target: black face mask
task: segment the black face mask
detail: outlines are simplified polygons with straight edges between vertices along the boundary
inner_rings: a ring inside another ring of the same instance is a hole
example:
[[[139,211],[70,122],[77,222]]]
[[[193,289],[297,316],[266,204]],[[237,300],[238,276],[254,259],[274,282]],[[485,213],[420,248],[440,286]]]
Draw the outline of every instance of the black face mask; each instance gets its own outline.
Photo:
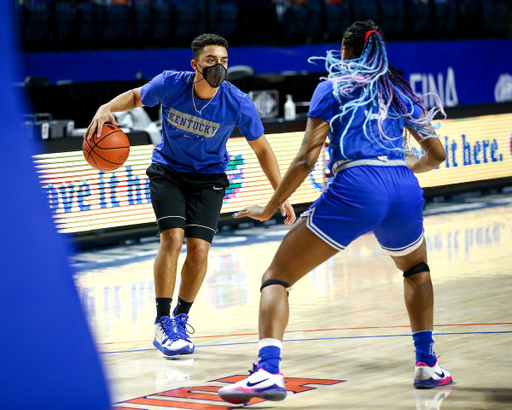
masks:
[[[220,63],[210,66],[204,68],[198,64],[203,70],[201,73],[209,85],[214,88],[218,88],[222,83],[224,81],[227,74],[227,69]]]

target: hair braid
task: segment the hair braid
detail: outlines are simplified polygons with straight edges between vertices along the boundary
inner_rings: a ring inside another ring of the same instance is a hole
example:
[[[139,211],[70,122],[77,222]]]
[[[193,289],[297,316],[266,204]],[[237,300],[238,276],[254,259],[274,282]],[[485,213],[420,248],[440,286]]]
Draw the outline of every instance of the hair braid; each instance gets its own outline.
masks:
[[[441,112],[446,117],[440,99],[436,94],[430,93],[424,95],[434,95],[437,105],[428,111],[422,101],[422,97],[415,95],[406,79],[393,67],[389,64],[384,43],[384,36],[380,28],[372,20],[355,22],[346,31],[343,38],[343,45],[350,48],[355,57],[351,60],[342,60],[339,52],[329,51],[326,58],[311,57],[310,61],[316,59],[324,59],[329,72],[328,79],[333,82],[333,92],[339,101],[342,97],[354,97],[349,101],[340,106],[342,112],[331,120],[331,128],[334,121],[346,115],[351,114],[348,125],[352,123],[356,110],[364,106],[370,107],[375,105],[378,109],[378,126],[380,138],[374,137],[370,121],[371,114],[367,116],[363,126],[365,136],[387,149],[397,150],[403,152],[408,152],[403,146],[403,140],[399,136],[399,147],[392,143],[393,138],[388,137],[383,128],[383,120],[388,119],[395,119],[402,118],[406,124],[417,131],[423,139],[436,136],[435,130],[439,125],[429,125],[437,113]],[[413,118],[414,105],[418,105],[424,111],[424,118],[420,119]],[[393,148],[382,145],[381,141],[390,141]],[[350,126],[346,126],[341,138],[342,140]],[[358,94],[352,93],[358,89],[362,91]]]

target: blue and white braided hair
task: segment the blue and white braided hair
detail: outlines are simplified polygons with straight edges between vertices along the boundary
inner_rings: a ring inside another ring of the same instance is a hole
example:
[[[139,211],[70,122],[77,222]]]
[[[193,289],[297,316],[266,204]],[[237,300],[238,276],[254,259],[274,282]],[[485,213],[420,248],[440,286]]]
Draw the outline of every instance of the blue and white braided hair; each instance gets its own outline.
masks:
[[[387,140],[391,142],[395,139],[387,136],[382,125],[385,118],[394,119],[403,118],[406,125],[418,132],[422,139],[438,137],[435,133],[435,129],[439,128],[441,124],[429,125],[437,114],[441,113],[446,117],[440,98],[432,92],[420,97],[415,95],[409,84],[400,73],[389,64],[385,47],[382,31],[373,21],[369,20],[365,22],[357,22],[348,28],[343,37],[343,45],[350,48],[356,58],[349,60],[341,60],[340,52],[334,51],[329,51],[326,57],[311,57],[310,62],[317,59],[325,60],[326,68],[329,73],[327,79],[333,82],[333,92],[340,103],[341,112],[331,120],[331,130],[335,121],[346,115],[350,115],[348,122],[340,139],[341,144],[358,108],[368,106],[368,113],[372,113],[371,106],[378,106],[378,126],[380,138],[374,136],[370,122],[371,115],[367,115],[363,128],[365,137],[386,149],[395,150],[409,154],[417,154],[416,150],[408,148],[409,144],[404,145],[403,141],[399,142],[400,147],[389,148],[380,142]],[[427,95],[433,95],[437,105],[428,111],[421,99]],[[421,120],[413,118],[413,104],[417,105],[424,111],[424,116]],[[342,105],[341,97],[351,97],[357,95]],[[358,89],[362,90],[358,96],[354,91]],[[399,95],[403,95],[406,105],[402,100]]]

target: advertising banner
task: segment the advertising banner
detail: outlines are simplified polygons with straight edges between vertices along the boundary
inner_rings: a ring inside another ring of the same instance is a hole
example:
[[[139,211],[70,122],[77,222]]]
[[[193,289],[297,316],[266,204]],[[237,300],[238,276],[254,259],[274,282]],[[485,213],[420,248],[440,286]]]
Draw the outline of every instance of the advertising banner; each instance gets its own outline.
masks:
[[[82,152],[72,152],[37,155],[34,159],[40,175],[40,180],[59,231],[73,233],[155,222],[149,194],[149,182],[145,172],[151,161],[152,145],[132,146],[130,156],[124,166],[113,172],[101,172],[91,168],[84,158]],[[417,176],[422,187],[438,187],[508,177],[512,177],[512,113],[441,121],[441,127],[438,131],[446,151],[447,159],[438,169]],[[226,192],[222,213],[230,214],[246,206],[256,204],[265,205],[272,195],[273,190],[260,167],[255,155],[243,137],[229,139],[227,146],[230,158],[227,173],[230,185]],[[330,179],[326,174],[328,155],[325,149],[313,170],[289,200],[294,204],[311,204],[328,185]],[[283,175],[298,151],[303,137],[303,132],[293,132],[266,135],[276,155]]]

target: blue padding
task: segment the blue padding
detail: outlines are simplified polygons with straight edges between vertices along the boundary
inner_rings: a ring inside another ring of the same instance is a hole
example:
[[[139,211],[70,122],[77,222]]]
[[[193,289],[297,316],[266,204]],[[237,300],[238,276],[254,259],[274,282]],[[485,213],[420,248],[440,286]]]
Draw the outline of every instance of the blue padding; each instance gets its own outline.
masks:
[[[15,68],[9,2],[0,2],[0,53],[2,60],[0,67],[0,93],[4,102],[0,107],[0,122],[2,126],[0,149],[3,154],[0,164],[0,253],[1,257],[0,310],[0,408],[5,409],[41,409],[106,410],[110,408],[110,400],[103,373],[81,306],[67,261],[64,237],[58,236],[42,192],[31,157],[35,150],[27,136],[23,134],[20,127],[22,110],[18,95],[13,86]]]
[[[495,102],[495,88],[501,75],[512,75],[512,39],[487,40],[386,42],[389,60],[397,69],[402,70],[407,80],[412,81],[413,89],[420,94],[435,90],[449,106],[460,104],[483,104]],[[160,50],[102,51],[35,53],[22,54],[23,70],[19,72],[16,81],[22,82],[27,75],[47,77],[52,83],[62,80],[77,82],[136,80],[136,73],[141,72],[146,78],[150,79],[166,70],[191,71],[190,63],[192,55],[190,48]],[[247,65],[253,67],[257,75],[292,71],[297,73],[304,72],[325,72],[325,65],[320,60],[316,65],[308,62],[308,58],[314,56],[325,56],[328,50],[339,49],[340,45],[336,44],[315,44],[292,47],[230,47],[230,65]],[[479,58],[474,58],[474,50],[479,50]]]

